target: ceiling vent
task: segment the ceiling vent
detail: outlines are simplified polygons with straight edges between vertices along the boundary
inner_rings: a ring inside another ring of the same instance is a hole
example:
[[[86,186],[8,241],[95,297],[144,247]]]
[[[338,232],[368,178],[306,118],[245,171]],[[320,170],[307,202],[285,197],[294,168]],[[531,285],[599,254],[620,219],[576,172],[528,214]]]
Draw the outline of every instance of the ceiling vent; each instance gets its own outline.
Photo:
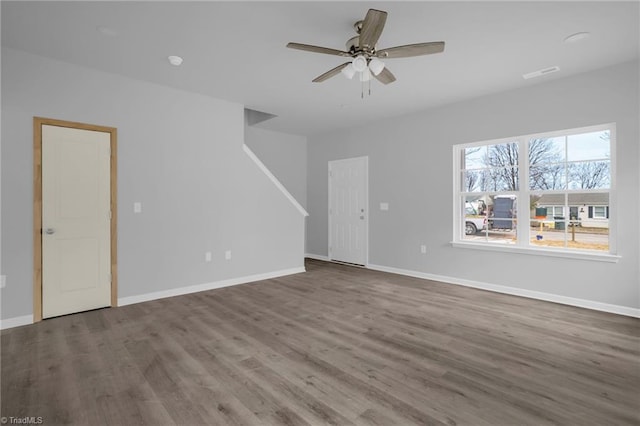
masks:
[[[523,76],[524,79],[529,79],[539,77],[548,74],[556,72],[560,70],[558,66],[552,66],[554,67],[549,67],[544,69],[525,74]]]

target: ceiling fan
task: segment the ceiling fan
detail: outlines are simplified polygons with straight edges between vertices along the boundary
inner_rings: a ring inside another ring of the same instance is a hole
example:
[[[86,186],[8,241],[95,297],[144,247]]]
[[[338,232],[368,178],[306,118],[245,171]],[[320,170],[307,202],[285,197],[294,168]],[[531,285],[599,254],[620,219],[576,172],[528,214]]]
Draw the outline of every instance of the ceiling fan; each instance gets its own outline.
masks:
[[[350,80],[358,72],[360,81],[370,81],[371,75],[384,84],[389,84],[396,80],[395,76],[391,73],[380,58],[402,58],[439,53],[443,52],[445,44],[443,41],[419,43],[377,50],[377,43],[384,28],[387,17],[387,12],[369,8],[364,20],[357,21],[354,25],[357,35],[346,42],[346,51],[323,47],[291,42],[287,44],[288,48],[352,58],[350,60],[320,75],[311,81],[317,83],[322,82],[342,72]]]

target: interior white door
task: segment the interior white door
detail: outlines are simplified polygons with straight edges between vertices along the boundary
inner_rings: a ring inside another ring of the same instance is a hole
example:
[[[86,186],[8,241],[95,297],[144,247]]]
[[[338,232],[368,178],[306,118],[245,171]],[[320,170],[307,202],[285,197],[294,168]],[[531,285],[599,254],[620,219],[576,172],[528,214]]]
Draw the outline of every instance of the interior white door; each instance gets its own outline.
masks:
[[[367,188],[368,164],[367,157],[360,157],[350,159],[329,161],[329,258],[334,260],[362,265],[367,264],[367,230],[368,226],[367,209]]]
[[[110,306],[111,285],[110,260],[110,133],[47,125],[42,125],[42,314],[46,318]]]

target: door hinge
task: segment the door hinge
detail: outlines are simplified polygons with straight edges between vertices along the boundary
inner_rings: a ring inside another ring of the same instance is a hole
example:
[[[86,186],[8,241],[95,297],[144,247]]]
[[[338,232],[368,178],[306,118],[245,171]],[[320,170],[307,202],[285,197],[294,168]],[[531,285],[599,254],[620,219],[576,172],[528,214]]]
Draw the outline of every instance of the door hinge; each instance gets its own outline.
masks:
[[[108,274],[108,282],[111,283],[112,283],[112,275],[110,274]]]
[[[112,211],[110,210],[108,214],[109,219],[111,220],[112,218]]]
[[[329,177],[332,177],[332,171],[329,171]]]

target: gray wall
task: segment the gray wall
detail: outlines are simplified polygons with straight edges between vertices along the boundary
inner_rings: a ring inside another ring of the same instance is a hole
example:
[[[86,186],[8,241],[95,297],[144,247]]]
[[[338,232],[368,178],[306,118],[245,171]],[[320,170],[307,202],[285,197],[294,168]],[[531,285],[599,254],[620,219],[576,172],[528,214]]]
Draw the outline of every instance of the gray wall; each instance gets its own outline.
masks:
[[[32,117],[38,116],[118,127],[118,199],[119,297],[125,297],[303,266],[304,242],[304,218],[242,151],[244,139],[244,113],[242,105],[75,66],[4,48],[2,54],[2,268],[7,277],[7,287],[2,290],[2,319],[32,314]],[[133,201],[142,201],[143,214],[133,214]],[[213,252],[213,263],[204,263],[205,251]],[[232,250],[233,260],[224,261],[224,250]]]
[[[289,134],[262,129],[249,125],[245,129],[245,142],[256,155],[301,205],[306,209],[307,201],[307,137]]]
[[[638,161],[639,132],[638,63],[628,63],[596,71],[451,105],[408,116],[381,121],[369,126],[308,137],[308,198],[307,253],[327,256],[327,161],[359,156],[369,156],[370,263],[455,278],[513,287],[634,308],[640,308],[638,257],[639,253],[639,224]],[[609,123],[617,122],[617,174],[618,254],[623,257],[617,264],[509,253],[490,252],[452,247],[452,145],[532,133]],[[379,202],[389,202],[389,211],[379,211]],[[427,245],[427,255],[420,254],[420,244]]]

